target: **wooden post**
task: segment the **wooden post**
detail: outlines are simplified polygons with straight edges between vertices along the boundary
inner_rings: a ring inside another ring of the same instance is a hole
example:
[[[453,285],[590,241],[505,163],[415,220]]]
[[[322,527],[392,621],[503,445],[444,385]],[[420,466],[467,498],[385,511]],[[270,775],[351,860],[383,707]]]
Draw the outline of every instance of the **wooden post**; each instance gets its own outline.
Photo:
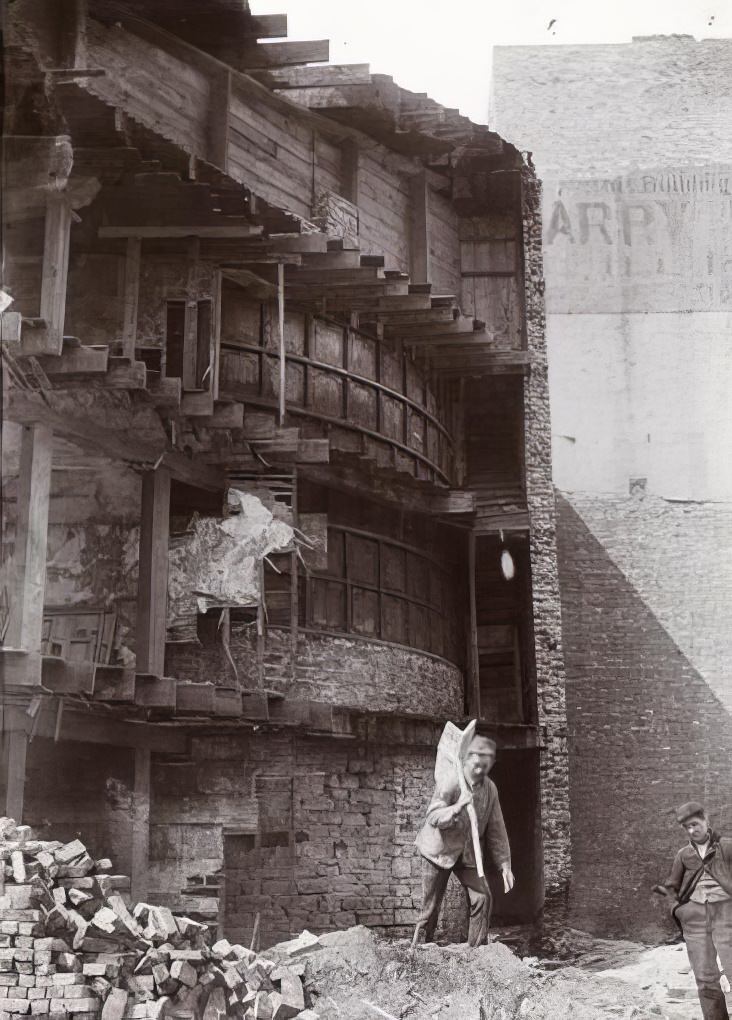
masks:
[[[137,671],[162,676],[164,671],[167,598],[170,485],[170,473],[165,467],[143,473],[137,612]]]
[[[227,173],[228,167],[228,159],[230,124],[230,114],[232,90],[232,71],[227,68],[222,70],[219,76],[211,79],[209,125],[209,144],[210,150],[209,159],[212,164]]]
[[[3,749],[3,768],[5,784],[5,802],[3,812],[6,816],[14,819],[18,823],[23,822],[25,781],[26,775],[27,733],[23,730],[12,730],[4,735],[5,745]]]
[[[410,178],[410,279],[412,283],[426,283],[430,281],[429,228],[428,195],[428,188],[426,172],[422,170]]]
[[[137,329],[138,301],[141,258],[141,239],[137,237],[129,237],[127,241],[124,280],[123,328],[122,336],[123,344],[123,355],[131,360],[135,360],[135,352]]]
[[[284,326],[285,303],[284,294],[284,263],[279,262],[278,267],[278,293],[277,297],[278,309],[278,340],[280,365],[279,366],[279,421],[280,427],[284,425],[286,409],[286,356]]]
[[[149,849],[150,789],[151,753],[149,748],[139,747],[134,750],[134,788],[132,824],[131,894],[134,902],[146,901],[148,893]]]
[[[82,68],[87,66],[87,0],[56,0],[59,36],[58,55],[58,68]]]
[[[478,641],[477,628],[476,541],[475,532],[471,530],[468,534],[468,570],[469,592],[469,636],[468,659],[468,706],[471,717],[479,719],[481,711],[480,704],[480,686]]]
[[[30,661],[26,683],[40,682],[40,662],[45,586],[47,537],[52,457],[52,432],[45,425],[35,424],[23,428],[21,447],[14,563],[14,590],[11,604],[6,641],[7,647],[21,649],[35,657],[35,667]]]
[[[71,208],[64,195],[58,192],[47,196],[45,223],[44,250],[43,258],[40,315],[47,323],[49,334],[60,354],[62,349],[68,269],[68,263],[71,217]]]

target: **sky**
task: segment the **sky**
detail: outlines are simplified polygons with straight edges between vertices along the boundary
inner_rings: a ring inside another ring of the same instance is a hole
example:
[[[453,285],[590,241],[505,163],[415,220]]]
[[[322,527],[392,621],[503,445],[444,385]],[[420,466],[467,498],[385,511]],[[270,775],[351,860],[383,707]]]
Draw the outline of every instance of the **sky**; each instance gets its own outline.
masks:
[[[287,13],[289,39],[330,39],[330,63],[369,63],[372,73],[390,74],[403,88],[426,93],[445,106],[455,107],[475,121],[486,122],[490,87],[491,48],[495,45],[520,45],[630,42],[632,36],[676,33],[694,35],[696,39],[732,37],[732,0],[606,0],[601,4],[586,0],[357,0],[249,0],[254,14]]]

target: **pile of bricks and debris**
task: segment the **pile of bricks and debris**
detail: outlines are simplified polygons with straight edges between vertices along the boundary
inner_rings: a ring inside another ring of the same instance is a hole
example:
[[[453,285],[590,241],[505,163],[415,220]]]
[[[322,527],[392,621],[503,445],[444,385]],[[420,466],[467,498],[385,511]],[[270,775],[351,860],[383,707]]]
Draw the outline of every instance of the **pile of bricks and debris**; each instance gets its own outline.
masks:
[[[80,839],[67,842],[34,839],[30,828],[0,817],[0,1020],[39,1016],[47,1020],[226,1020],[344,1020],[524,1020],[645,1020],[654,1017],[682,1020],[697,1016],[695,992],[683,946],[651,948],[568,932],[575,950],[572,960],[522,959],[499,941],[472,950],[466,945],[419,945],[412,951],[409,940],[388,940],[362,926],[317,936],[306,933],[259,953],[216,936],[206,924],[157,905],[129,903],[130,878],[114,874],[110,859],[94,860]]]
[[[41,1016],[51,1020],[139,1020],[173,1017],[183,1020],[224,1020],[225,1016],[255,1020],[317,1020],[318,1013],[306,1007],[301,964],[287,965],[287,960],[318,939],[305,933],[292,943],[277,947],[281,965],[244,947],[214,937],[206,924],[174,914],[169,909],[144,903],[128,906],[130,878],[114,874],[110,859],[94,860],[80,839],[67,843],[34,839],[30,828],[0,817],[0,999],[0,1017]]]

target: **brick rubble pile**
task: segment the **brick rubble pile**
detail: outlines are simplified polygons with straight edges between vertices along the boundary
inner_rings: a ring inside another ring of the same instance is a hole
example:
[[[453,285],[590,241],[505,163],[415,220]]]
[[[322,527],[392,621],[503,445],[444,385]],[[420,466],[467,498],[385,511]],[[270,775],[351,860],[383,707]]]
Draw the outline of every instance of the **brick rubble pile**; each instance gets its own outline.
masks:
[[[0,1015],[1,1020],[16,1020],[22,1016],[42,1016],[46,1020],[135,1020],[170,1017],[180,1020],[223,1020],[228,1017],[244,1020],[317,1020],[318,1014],[305,1006],[305,993],[300,977],[302,966],[287,966],[288,957],[318,941],[307,933],[280,948],[283,965],[224,939],[214,941],[208,926],[159,906],[142,903],[129,907],[130,878],[114,874],[110,859],[94,860],[79,839],[66,843],[34,839],[30,828],[0,817]]]

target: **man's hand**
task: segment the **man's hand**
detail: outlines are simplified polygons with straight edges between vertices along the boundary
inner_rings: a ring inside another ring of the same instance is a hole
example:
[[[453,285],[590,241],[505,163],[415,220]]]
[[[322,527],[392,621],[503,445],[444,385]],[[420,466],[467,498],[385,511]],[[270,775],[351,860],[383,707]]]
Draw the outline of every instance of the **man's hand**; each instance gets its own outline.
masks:
[[[455,806],[456,810],[462,810],[463,807],[473,802],[473,796],[471,792],[466,788],[460,797]]]
[[[502,876],[503,878],[504,892],[507,893],[511,891],[515,883],[515,879],[509,863],[504,863],[501,867]]]

